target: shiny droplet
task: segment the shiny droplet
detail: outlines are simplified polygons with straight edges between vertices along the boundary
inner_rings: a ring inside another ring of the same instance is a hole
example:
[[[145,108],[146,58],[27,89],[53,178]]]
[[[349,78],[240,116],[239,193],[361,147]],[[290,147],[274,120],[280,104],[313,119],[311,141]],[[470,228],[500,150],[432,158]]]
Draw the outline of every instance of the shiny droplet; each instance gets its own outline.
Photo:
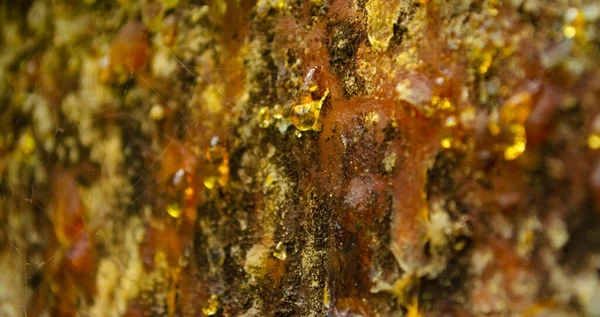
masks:
[[[575,27],[574,27],[570,25],[565,25],[563,28],[563,33],[566,38],[572,38],[576,35],[576,31]]]
[[[208,176],[204,178],[203,182],[204,186],[208,189],[212,189],[215,188],[216,184],[217,184],[218,180],[217,176]]]
[[[450,149],[452,145],[452,139],[450,138],[444,138],[440,141],[440,145],[444,148],[447,149]]]
[[[211,140],[211,147],[205,152],[207,163],[205,173],[206,173],[203,182],[204,186],[209,189],[214,189],[217,184],[224,186],[226,185],[229,179],[229,164],[228,153],[225,147],[219,143],[219,138],[215,136]]]
[[[194,205],[194,198],[195,186],[194,176],[182,168],[179,168],[168,180],[166,184],[167,189],[166,202],[167,205],[166,210],[169,215],[175,218],[179,218],[185,210],[190,210]]]
[[[30,132],[29,130],[25,133],[19,138],[18,145],[19,150],[26,156],[32,154],[36,147],[36,142],[31,131]]]
[[[317,122],[320,112],[320,106],[314,102],[309,102],[311,103],[299,104],[294,106],[292,110],[292,123],[298,130],[303,131],[307,131],[313,129]]]
[[[284,111],[282,106],[278,104],[276,104],[273,108],[271,112],[274,119],[279,120],[283,118]]]
[[[259,109],[258,115],[259,127],[264,128],[268,127],[272,124],[272,120],[273,121],[271,116],[269,107],[263,107]]]
[[[152,107],[149,114],[151,119],[155,121],[159,121],[163,119],[165,114],[164,107],[158,104],[157,104],[153,106]]]
[[[322,67],[312,67],[307,73],[299,90],[296,103],[291,109],[291,123],[300,131],[319,130],[318,120],[323,103],[329,93],[329,89],[327,88],[319,87],[319,78],[322,72]]]
[[[438,110],[443,111],[452,111],[456,108],[452,102],[449,98],[437,96],[433,96],[431,100],[431,104],[432,108],[431,107],[430,111]]]
[[[570,39],[580,35],[584,33],[585,27],[585,17],[582,12],[582,11],[576,8],[569,8],[566,12],[564,17],[565,23],[562,29],[563,34],[566,38]]]
[[[523,154],[526,149],[527,142],[525,126],[524,125],[531,111],[532,105],[532,97],[530,93],[525,91],[521,91],[511,96],[504,104],[500,110],[499,116],[494,118],[494,121],[498,123],[499,127],[502,127],[506,133],[504,134],[507,139],[507,144],[504,150],[504,158],[507,160],[513,160]]]
[[[477,69],[480,74],[486,74],[489,69],[492,63],[493,59],[493,50],[489,49],[487,49],[483,51],[479,57],[480,62],[479,65],[478,69]]]
[[[321,108],[323,103],[329,92],[328,88],[323,95],[320,100],[304,100],[304,102],[296,105],[292,108],[292,123],[298,130],[303,131],[314,130],[318,129],[318,120],[320,113]]]
[[[186,188],[185,192],[184,192],[187,199],[189,199],[193,196],[194,192],[194,188],[190,187]]]
[[[596,133],[592,133],[594,134],[590,134],[587,139],[587,144],[589,148],[593,150],[600,149],[600,134]]]
[[[207,302],[206,307],[205,305],[202,309],[203,314],[207,316],[211,316],[217,314],[220,305],[218,295],[214,294],[213,293]]]
[[[179,205],[180,204],[172,203],[174,204],[170,204],[167,208],[167,213],[174,218],[176,218],[180,217],[183,211]]]
[[[517,158],[522,154],[523,154],[526,149],[526,142],[527,144],[525,133],[525,128],[521,125],[512,125],[509,130],[513,136],[513,141],[504,151],[504,156],[506,160],[513,160]]]
[[[278,242],[273,253],[273,256],[282,261],[286,260],[287,256],[286,247],[284,243],[280,241],[281,242]]]
[[[457,121],[455,117],[453,116],[449,116],[451,117],[446,118],[445,123],[444,123],[446,127],[450,128],[458,126],[457,125]]]

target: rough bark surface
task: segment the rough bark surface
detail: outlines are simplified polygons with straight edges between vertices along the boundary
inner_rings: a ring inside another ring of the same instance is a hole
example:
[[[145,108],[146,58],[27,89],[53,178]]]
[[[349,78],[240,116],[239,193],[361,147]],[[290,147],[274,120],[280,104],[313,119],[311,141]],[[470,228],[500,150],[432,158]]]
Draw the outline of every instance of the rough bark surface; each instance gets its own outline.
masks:
[[[0,1],[0,316],[600,316],[600,5],[599,1],[479,0],[255,0],[111,0]]]

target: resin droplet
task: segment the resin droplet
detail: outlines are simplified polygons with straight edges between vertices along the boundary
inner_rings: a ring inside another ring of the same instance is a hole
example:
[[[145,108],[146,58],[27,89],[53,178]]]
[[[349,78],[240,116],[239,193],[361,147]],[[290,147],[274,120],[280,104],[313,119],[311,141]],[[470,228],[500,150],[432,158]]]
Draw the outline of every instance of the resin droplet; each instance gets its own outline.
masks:
[[[167,183],[167,199],[168,205],[166,210],[169,215],[175,218],[180,217],[184,210],[192,205],[193,205],[194,193],[195,191],[193,187],[194,180],[192,174],[186,173],[184,169],[181,168],[176,171]]]
[[[445,123],[445,127],[452,128],[457,126],[457,121],[455,117],[451,116],[447,118],[446,117]]]
[[[564,19],[565,19],[565,24],[562,29],[563,33],[565,37],[570,39],[574,37],[583,33],[585,26],[585,18],[582,12],[575,8],[571,8],[566,11]]]
[[[320,111],[320,106],[314,102],[310,102],[310,103],[295,105],[292,111],[292,122],[297,129],[301,131],[307,131],[312,129],[316,125]]]
[[[493,57],[493,50],[487,49],[481,53],[480,57],[480,64],[479,62],[478,72],[481,74],[486,74],[489,69],[492,63]]]
[[[218,178],[215,176],[208,176],[204,178],[203,182],[204,186],[208,189],[214,189],[218,181]]]
[[[527,140],[526,136],[525,123],[531,111],[532,105],[532,97],[529,92],[523,91],[513,95],[507,100],[500,109],[494,109],[489,116],[488,129],[492,135],[498,138],[500,145],[498,149],[503,152],[503,155],[506,160],[513,160],[519,157],[526,150]]]
[[[214,164],[218,164],[223,161],[224,157],[226,153],[223,148],[219,143],[219,138],[214,136],[211,140],[211,144],[209,149],[207,150],[205,155],[208,162]]]
[[[526,148],[526,141],[525,128],[521,125],[511,125],[509,130],[512,135],[513,139],[512,144],[507,147],[504,152],[504,156],[506,160],[513,160],[523,154]]]
[[[273,121],[271,116],[269,107],[261,107],[258,113],[259,127],[264,128],[266,128],[270,126],[272,122]]]
[[[283,118],[283,113],[284,115],[283,107],[280,105],[278,104],[274,106],[272,110],[272,115],[274,119],[279,120]]]
[[[280,260],[284,261],[287,257],[286,247],[284,243],[280,241],[280,242],[277,243],[275,250],[273,253],[273,256]]]
[[[312,99],[308,100],[304,100],[305,102],[295,105],[292,109],[292,123],[299,131],[318,130],[318,120],[323,102],[327,96],[329,92],[328,88],[320,100],[313,101]]]
[[[431,100],[432,105],[435,109],[443,111],[451,111],[455,110],[455,106],[449,98],[444,98],[437,96],[433,96]]]
[[[174,218],[176,218],[180,217],[182,213],[182,209],[181,208],[178,204],[174,203],[172,204],[170,204],[167,208],[167,213]]]
[[[222,186],[226,185],[229,179],[229,165],[228,154],[226,150],[219,142],[219,138],[215,136],[211,141],[211,147],[205,152],[207,163],[203,183],[206,188],[213,189],[218,185]]]
[[[589,148],[593,150],[600,149],[600,134],[596,133],[592,133],[594,134],[590,134],[587,139],[587,144]]]
[[[291,108],[291,122],[298,130],[303,131],[313,130],[318,131],[319,129],[318,120],[323,103],[329,92],[329,88],[324,88],[319,86],[319,81],[322,71],[322,67],[312,67],[307,73],[299,90],[296,104]]]
[[[149,114],[151,119],[155,121],[159,121],[163,119],[165,114],[165,110],[164,109],[161,105],[157,104],[153,106],[152,107]]]
[[[571,25],[565,25],[563,28],[563,34],[568,38],[573,38],[576,34],[576,28]]]
[[[452,145],[452,139],[450,138],[445,138],[441,140],[440,144],[443,148],[448,149],[450,149]]]
[[[217,314],[219,307],[218,295],[214,294],[209,298],[209,299],[205,307],[202,308],[203,315],[210,316]]]
[[[18,145],[19,150],[25,155],[30,155],[35,150],[36,146],[36,142],[31,132],[29,130],[25,133],[19,138]]]

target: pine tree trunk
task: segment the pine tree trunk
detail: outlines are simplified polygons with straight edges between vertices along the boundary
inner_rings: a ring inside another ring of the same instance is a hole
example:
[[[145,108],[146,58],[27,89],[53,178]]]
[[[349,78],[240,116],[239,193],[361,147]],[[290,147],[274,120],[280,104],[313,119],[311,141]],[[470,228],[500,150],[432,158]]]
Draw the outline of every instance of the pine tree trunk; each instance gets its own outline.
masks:
[[[600,316],[600,39],[600,2],[592,1],[486,0],[227,0],[0,1],[0,316]]]

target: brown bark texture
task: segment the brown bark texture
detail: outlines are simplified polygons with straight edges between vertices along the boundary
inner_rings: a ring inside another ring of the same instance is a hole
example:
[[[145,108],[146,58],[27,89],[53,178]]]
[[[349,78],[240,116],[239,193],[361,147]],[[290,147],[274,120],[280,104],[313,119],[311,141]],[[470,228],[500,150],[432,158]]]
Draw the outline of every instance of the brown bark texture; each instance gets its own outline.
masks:
[[[600,1],[594,0],[84,0],[2,0],[0,8],[0,316],[600,316]]]

